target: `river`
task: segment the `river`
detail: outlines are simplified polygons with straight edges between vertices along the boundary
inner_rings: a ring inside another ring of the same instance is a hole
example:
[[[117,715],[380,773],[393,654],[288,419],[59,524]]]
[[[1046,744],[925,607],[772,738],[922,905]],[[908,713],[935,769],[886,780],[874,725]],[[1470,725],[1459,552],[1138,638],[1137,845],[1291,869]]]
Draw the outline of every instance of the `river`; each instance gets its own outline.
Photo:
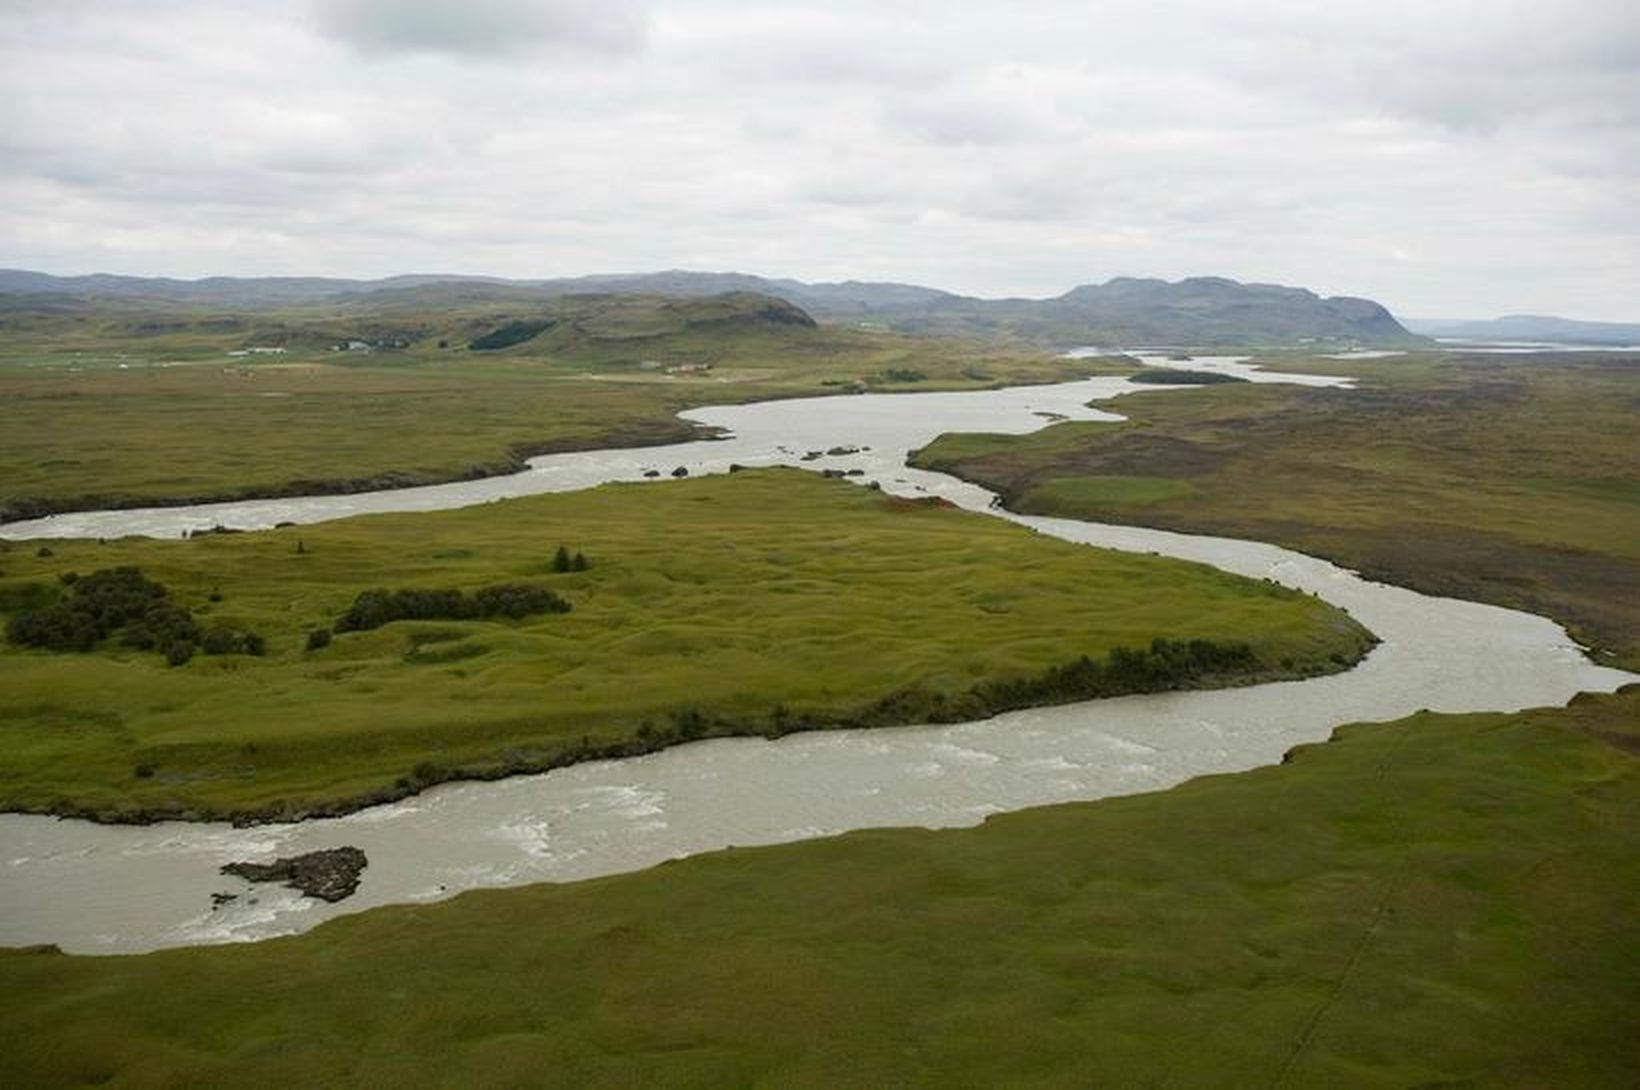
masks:
[[[129,828],[16,814],[0,815],[0,946],[54,942],[73,953],[121,953],[192,944],[252,940],[299,932],[334,916],[385,904],[435,901],[467,889],[604,876],[733,845],[778,843],[879,826],[962,827],[999,811],[1161,789],[1205,773],[1236,771],[1274,762],[1295,744],[1324,740],[1338,723],[1395,719],[1423,708],[1446,711],[1509,710],[1564,702],[1580,690],[1611,691],[1635,677],[1591,664],[1560,627],[1541,617],[1367,582],[1335,566],[1273,545],[1013,514],[992,506],[991,493],[949,477],[906,468],[905,453],[948,431],[1030,432],[1055,419],[1119,419],[1086,403],[1142,389],[1188,390],[1101,379],[985,392],[841,396],[701,409],[685,417],[733,433],[727,440],[542,457],[516,476],[380,493],[66,515],[0,527],[9,538],[180,534],[218,524],[247,529],[386,511],[433,511],[686,469],[692,474],[726,472],[732,463],[860,470],[890,493],[937,495],[1065,540],[1190,559],[1314,593],[1350,612],[1384,641],[1359,667],[1330,677],[1222,691],[1155,694],[1025,711],[964,724],[704,741],[633,759],[599,762],[491,783],[452,784],[341,818],[252,828],[176,823]],[[333,905],[218,875],[221,864],[343,845],[361,846],[371,860],[357,895]],[[1344,379],[1266,373],[1228,356],[1147,363],[1234,372],[1254,380],[1348,385]],[[808,452],[852,447],[855,452],[804,460]],[[216,892],[237,898],[213,907]]]

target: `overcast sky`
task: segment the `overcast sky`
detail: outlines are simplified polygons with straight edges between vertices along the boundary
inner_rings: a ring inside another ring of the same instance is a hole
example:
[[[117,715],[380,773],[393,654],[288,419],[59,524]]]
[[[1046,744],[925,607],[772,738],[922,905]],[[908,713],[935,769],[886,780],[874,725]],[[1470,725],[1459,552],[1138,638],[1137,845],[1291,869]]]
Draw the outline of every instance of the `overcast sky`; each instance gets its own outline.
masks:
[[[895,279],[985,295],[1048,295],[1113,276],[1225,275],[1375,297],[1403,316],[1483,316],[1522,311],[1640,321],[1640,3],[1635,0],[1130,0],[1022,3],[540,0],[0,0],[0,264],[59,273],[384,275],[438,271],[536,277],[683,267],[827,279]]]

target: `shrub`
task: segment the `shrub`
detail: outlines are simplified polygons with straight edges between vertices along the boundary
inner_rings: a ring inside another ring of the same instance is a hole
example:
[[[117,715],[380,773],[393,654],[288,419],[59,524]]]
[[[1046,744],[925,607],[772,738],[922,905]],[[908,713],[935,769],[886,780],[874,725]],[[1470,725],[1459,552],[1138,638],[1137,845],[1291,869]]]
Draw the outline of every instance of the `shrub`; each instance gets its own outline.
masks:
[[[306,644],[307,650],[313,651],[322,649],[330,644],[332,640],[332,631],[328,628],[318,628],[309,632]]]
[[[565,613],[571,610],[570,603],[549,590],[529,584],[499,584],[477,589],[471,596],[454,589],[408,589],[394,590],[376,589],[362,592],[333,628],[338,633],[370,630],[398,620],[469,620],[504,616],[516,619],[539,613]]]

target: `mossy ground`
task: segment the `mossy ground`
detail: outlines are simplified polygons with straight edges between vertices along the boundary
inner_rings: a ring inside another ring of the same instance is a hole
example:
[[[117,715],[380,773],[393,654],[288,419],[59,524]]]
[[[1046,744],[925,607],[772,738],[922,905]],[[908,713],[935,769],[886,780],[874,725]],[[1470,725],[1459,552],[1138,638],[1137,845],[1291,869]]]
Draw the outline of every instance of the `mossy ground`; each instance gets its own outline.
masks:
[[[248,945],[102,958],[0,953],[0,1035],[8,1086],[663,1087],[1484,1087],[1629,1088],[1640,1057],[1640,766],[1634,757],[1640,690],[1526,713],[1414,717],[1391,724],[1351,727],[1279,767],[1196,780],[1169,792],[1001,815],[970,831],[878,830],[788,846],[727,851],[602,880],[467,894],[443,904],[382,909],[332,921],[303,936]]]

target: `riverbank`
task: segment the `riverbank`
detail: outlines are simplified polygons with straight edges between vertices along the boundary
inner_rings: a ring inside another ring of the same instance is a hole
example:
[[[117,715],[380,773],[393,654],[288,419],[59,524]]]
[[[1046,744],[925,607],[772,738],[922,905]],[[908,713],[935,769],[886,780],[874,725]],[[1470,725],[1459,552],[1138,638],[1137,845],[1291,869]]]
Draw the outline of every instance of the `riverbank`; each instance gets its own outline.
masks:
[[[690,318],[715,315],[714,302],[611,298],[578,304],[589,313],[545,337],[496,352],[468,351],[466,335],[439,343],[426,332],[403,347],[355,352],[295,347],[279,355],[228,358],[247,331],[167,337],[81,321],[15,338],[0,352],[0,401],[7,405],[7,427],[0,431],[0,523],[75,511],[336,494],[487,478],[518,471],[527,458],[550,453],[679,443],[703,436],[676,415],[697,406],[879,391],[981,390],[997,386],[1057,382],[1132,369],[1107,360],[1076,361],[993,341],[919,338],[839,326],[814,327],[760,320],[694,323]],[[458,309],[415,316],[471,335],[495,315]]]
[[[979,719],[1009,709],[1132,693],[1313,677],[1354,666],[1375,639],[1344,612],[1297,591],[1180,561],[1081,548],[930,500],[898,498],[797,470],[757,470],[704,479],[609,487],[442,512],[373,517],[181,540],[54,541],[5,544],[0,599],[10,616],[57,593],[64,575],[135,565],[206,627],[258,634],[265,654],[199,655],[177,668],[156,652],[112,646],[95,653],[0,651],[9,746],[0,756],[0,807],[139,824],[170,818],[256,823],[349,813],[456,779],[492,780],[605,758],[633,756],[704,738]],[[571,602],[572,612],[522,620],[406,620],[370,631],[339,631],[316,647],[311,633],[334,626],[360,593],[377,587],[468,588],[516,582],[547,588]],[[560,543],[587,557],[587,570],[557,571],[553,552]]]
[[[1241,384],[1211,386],[1184,397],[1159,393],[1122,398],[1123,423],[1063,423],[1029,436],[948,435],[917,452],[911,464],[968,479],[1000,493],[1010,510],[1271,541],[1334,561],[1372,578],[1430,593],[1486,602],[1556,617],[1605,664],[1640,668],[1633,603],[1640,598],[1640,538],[1635,503],[1640,491],[1630,416],[1636,385],[1635,361],[1611,356],[1465,357],[1453,353],[1343,362],[1280,356],[1279,365],[1361,378],[1356,391]]]
[[[1388,1086],[1466,1081],[1493,1086],[1625,1087],[1639,1057],[1633,1039],[1639,884],[1640,768],[1633,755],[1640,689],[1578,698],[1569,707],[1508,714],[1432,715],[1339,730],[1330,743],[1302,747],[1283,765],[1194,780],[1171,791],[997,815],[972,830],[871,830],[808,843],[724,851],[614,878],[466,894],[450,902],[372,910],[287,940],[114,958],[69,957],[42,951],[0,952],[0,1026],[9,1077],[20,1085],[330,1084],[499,1085],[546,1072],[570,1086],[777,1084],[781,1086],[1124,1083]]]

